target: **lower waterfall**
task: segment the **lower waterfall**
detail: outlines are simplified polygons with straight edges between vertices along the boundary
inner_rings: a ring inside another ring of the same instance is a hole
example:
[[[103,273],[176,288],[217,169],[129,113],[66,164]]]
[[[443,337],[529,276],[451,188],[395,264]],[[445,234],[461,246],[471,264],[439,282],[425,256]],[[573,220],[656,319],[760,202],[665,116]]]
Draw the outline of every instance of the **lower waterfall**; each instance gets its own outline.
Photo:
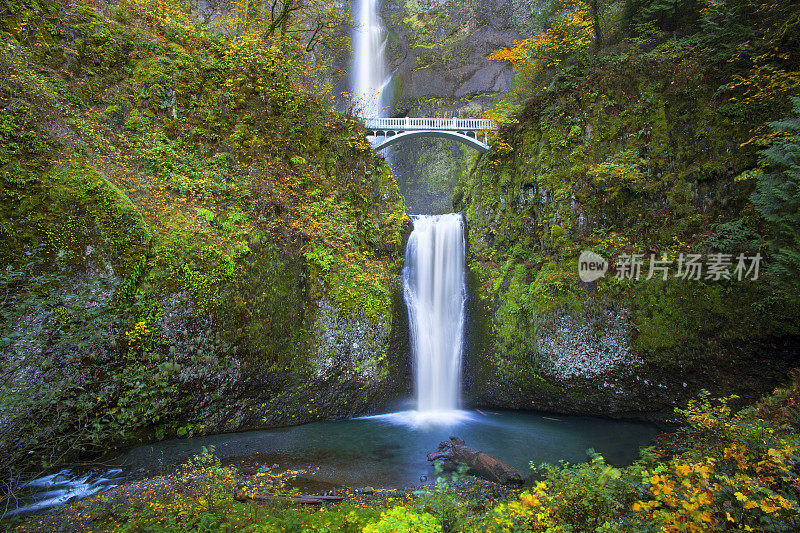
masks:
[[[438,216],[421,215],[413,217],[414,228],[406,247],[406,264],[403,271],[405,300],[408,308],[410,333],[414,362],[417,411],[420,416],[447,419],[450,412],[454,415],[459,406],[463,332],[464,328],[466,291],[464,263],[465,244],[462,218],[460,214],[453,213]]]

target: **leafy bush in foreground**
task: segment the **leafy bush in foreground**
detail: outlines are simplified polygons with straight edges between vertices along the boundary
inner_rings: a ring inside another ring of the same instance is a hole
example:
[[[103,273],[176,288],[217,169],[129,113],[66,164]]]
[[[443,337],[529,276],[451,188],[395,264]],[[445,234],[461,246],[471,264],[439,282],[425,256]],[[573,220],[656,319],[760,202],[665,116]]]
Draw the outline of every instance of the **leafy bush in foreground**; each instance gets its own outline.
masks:
[[[800,438],[791,423],[800,390],[800,380],[796,380],[792,387],[777,391],[757,406],[734,415],[726,403],[731,399],[712,400],[704,392],[685,409],[677,411],[687,420],[689,436],[688,450],[667,460],[657,461],[648,451],[639,461],[622,470],[606,465],[600,456],[594,455],[588,464],[545,466],[545,479],[520,495],[519,499],[495,507],[485,520],[486,531],[583,532],[660,532],[700,532],[725,530],[779,532],[797,531],[800,527]]]

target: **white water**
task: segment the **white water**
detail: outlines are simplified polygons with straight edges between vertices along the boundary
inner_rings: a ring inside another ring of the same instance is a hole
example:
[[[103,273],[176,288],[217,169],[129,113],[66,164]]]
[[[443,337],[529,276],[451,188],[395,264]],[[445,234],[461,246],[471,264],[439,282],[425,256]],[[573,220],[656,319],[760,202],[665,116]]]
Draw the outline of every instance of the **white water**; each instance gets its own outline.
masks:
[[[406,265],[404,269],[404,293],[409,315],[409,323],[414,359],[418,418],[435,423],[456,422],[465,414],[458,411],[460,396],[460,381],[466,293],[464,266],[464,235],[461,215],[455,213],[438,216],[416,215],[413,220],[414,228],[406,247]]]
[[[378,15],[379,0],[357,0],[357,11],[354,15],[355,21],[353,53],[354,95],[361,108],[361,115],[365,117],[378,117],[383,115],[383,93],[389,81],[385,73],[384,58],[384,51],[386,43],[386,36]]]
[[[0,519],[9,518],[18,514],[27,514],[58,506],[68,502],[78,500],[117,487],[119,483],[124,482],[123,472],[121,468],[112,468],[105,471],[91,473],[77,474],[68,469],[64,469],[54,474],[46,475],[31,481],[19,488],[20,499],[8,501],[9,506],[4,508],[5,502],[0,505]]]

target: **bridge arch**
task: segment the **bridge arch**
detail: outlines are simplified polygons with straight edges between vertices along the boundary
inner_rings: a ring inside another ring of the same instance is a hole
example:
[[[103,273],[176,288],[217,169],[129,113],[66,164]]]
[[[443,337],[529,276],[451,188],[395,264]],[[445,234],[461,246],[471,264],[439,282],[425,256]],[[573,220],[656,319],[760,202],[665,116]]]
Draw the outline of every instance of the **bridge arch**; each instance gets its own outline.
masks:
[[[477,150],[482,153],[489,150],[490,146],[481,141],[462,132],[434,130],[417,130],[413,131],[408,131],[386,136],[371,136],[375,139],[372,142],[374,150],[379,151],[401,141],[419,137],[433,137],[454,140],[458,141]]]
[[[492,133],[498,129],[498,125],[494,121],[487,119],[475,119],[415,117],[391,118],[369,117],[363,119],[367,135],[374,149],[380,150],[406,139],[417,137],[436,137],[459,141],[482,152],[487,152],[490,148],[489,141]]]

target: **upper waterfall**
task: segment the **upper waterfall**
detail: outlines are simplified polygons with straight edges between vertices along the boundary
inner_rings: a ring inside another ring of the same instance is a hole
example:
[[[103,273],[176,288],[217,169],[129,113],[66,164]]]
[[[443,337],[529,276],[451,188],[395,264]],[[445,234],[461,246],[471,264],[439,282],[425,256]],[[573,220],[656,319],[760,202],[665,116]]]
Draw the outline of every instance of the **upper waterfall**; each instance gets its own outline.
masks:
[[[355,25],[353,39],[353,93],[361,108],[361,115],[365,117],[376,117],[383,116],[384,98],[384,91],[389,81],[385,73],[384,56],[384,51],[386,43],[386,36],[378,14],[379,0],[357,0],[357,11],[354,15]]]
[[[404,269],[404,294],[408,309],[412,346],[414,357],[416,381],[417,408],[420,414],[455,411],[458,407],[460,399],[460,381],[466,293],[464,263],[464,237],[462,217],[456,213],[436,216],[419,215],[413,218],[414,229],[409,239],[406,251],[406,265]]]

